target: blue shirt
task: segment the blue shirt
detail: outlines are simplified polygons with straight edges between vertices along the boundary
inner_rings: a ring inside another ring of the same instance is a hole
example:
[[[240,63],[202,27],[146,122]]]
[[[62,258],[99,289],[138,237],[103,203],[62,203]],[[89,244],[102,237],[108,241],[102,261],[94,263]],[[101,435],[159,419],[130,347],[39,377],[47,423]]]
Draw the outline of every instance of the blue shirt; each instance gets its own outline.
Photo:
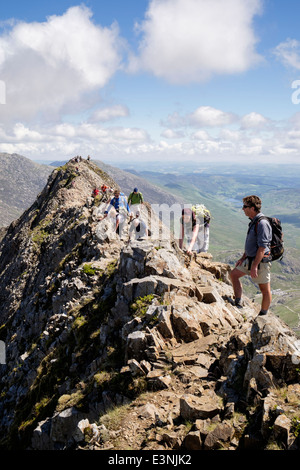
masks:
[[[255,257],[259,247],[265,247],[265,254],[269,252],[272,238],[272,229],[268,221],[269,220],[264,219],[260,220],[257,224],[259,218],[263,216],[263,213],[258,213],[255,217],[250,223],[248,232],[245,244],[245,254],[250,257]]]
[[[105,212],[103,212],[107,214],[113,206],[115,208],[117,212],[124,211],[130,212],[130,209],[126,198],[124,195],[120,195],[117,199],[117,197],[113,197],[110,202],[109,206]]]

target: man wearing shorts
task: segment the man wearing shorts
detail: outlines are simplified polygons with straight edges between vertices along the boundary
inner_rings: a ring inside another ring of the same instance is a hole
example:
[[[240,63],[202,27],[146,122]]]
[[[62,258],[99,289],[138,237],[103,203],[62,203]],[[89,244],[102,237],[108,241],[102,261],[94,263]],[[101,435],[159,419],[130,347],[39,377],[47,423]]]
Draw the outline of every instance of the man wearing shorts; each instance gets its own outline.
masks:
[[[259,314],[263,315],[267,314],[272,299],[270,283],[270,270],[271,264],[269,261],[270,247],[272,236],[272,230],[269,222],[265,219],[258,220],[264,215],[260,212],[261,208],[261,199],[257,196],[248,196],[243,199],[243,210],[245,215],[251,220],[248,231],[245,244],[245,251],[243,255],[237,262],[230,276],[232,282],[235,298],[235,305],[240,308],[242,307],[241,299],[243,290],[240,278],[246,275],[250,275],[253,281],[258,284],[262,295],[262,300],[261,309]]]

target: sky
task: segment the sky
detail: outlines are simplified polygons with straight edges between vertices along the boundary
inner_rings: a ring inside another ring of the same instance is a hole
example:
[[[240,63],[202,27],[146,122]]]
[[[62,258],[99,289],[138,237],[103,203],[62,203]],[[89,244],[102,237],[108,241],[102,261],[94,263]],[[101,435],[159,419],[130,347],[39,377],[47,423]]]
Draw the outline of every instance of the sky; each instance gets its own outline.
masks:
[[[90,0],[79,2],[68,0],[0,0],[0,152],[17,153],[33,160],[49,162],[69,159],[77,155],[87,156],[113,164],[149,162],[193,162],[200,165],[204,162],[231,162],[300,163],[300,2],[293,0]]]

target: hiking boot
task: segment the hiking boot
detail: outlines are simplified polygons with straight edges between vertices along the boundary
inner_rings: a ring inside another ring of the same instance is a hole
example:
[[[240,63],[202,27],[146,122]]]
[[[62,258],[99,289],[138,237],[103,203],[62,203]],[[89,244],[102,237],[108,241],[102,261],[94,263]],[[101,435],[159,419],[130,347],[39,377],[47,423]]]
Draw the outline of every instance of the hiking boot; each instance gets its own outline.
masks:
[[[260,316],[264,316],[268,314],[268,311],[260,311],[258,315]]]
[[[236,300],[235,299],[234,306],[241,309],[242,307],[243,309],[243,304],[241,300]]]

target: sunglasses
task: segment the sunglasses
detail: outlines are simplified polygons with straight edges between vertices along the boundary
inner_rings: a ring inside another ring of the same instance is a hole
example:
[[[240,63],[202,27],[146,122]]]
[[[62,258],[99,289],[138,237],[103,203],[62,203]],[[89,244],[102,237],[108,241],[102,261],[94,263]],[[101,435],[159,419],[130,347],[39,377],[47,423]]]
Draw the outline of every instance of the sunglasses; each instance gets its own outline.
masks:
[[[245,205],[243,205],[242,209],[249,208],[251,208],[251,206]]]

